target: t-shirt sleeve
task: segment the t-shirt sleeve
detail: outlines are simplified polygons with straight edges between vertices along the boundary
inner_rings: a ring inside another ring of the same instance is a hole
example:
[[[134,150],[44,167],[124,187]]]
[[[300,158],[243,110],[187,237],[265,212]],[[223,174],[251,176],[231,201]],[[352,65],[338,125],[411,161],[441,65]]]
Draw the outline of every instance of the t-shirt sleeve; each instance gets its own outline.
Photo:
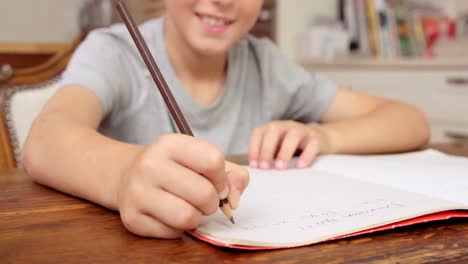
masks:
[[[259,64],[262,81],[264,85],[264,103],[265,111],[270,114],[270,118],[274,120],[294,120],[306,123],[318,122],[322,119],[332,103],[336,95],[337,85],[323,76],[315,72],[311,72],[290,61],[284,56],[281,53],[271,41],[267,39],[255,39],[257,58]]]
[[[70,85],[78,85],[87,89],[94,93],[98,98],[103,108],[105,115],[108,115],[117,104],[122,104],[128,90],[128,71],[126,70],[121,48],[115,38],[111,34],[102,30],[98,30],[90,33],[87,37],[74,53],[62,76],[61,86]]]

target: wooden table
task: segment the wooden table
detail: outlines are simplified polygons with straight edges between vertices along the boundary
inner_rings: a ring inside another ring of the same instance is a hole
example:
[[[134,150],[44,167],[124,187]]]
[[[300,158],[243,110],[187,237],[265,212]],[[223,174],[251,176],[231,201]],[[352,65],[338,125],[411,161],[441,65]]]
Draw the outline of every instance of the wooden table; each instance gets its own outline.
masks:
[[[187,236],[177,240],[144,239],[133,235],[126,231],[120,221],[118,214],[88,202],[65,195],[34,183],[22,170],[0,171],[0,263],[59,263],[80,262],[89,263],[104,262],[114,263],[118,262],[127,263],[143,262],[160,263],[299,263],[391,263],[468,263],[468,219],[459,219],[423,224],[319,244],[295,249],[251,252],[217,248]],[[442,145],[436,147],[447,152],[468,155],[468,147],[457,145]]]

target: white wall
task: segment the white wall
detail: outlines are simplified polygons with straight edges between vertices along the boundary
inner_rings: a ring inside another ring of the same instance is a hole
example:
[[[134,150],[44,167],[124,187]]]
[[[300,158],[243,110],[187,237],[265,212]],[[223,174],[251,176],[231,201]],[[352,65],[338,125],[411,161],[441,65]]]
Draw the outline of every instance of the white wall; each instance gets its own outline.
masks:
[[[297,55],[296,51],[298,46],[298,41],[299,35],[304,29],[311,17],[321,15],[335,17],[337,16],[337,0],[278,0],[277,29],[278,30],[277,34],[278,44],[283,53],[290,59],[296,59]]]
[[[80,7],[86,0],[0,0],[0,41],[4,42],[8,41],[19,42],[71,42],[77,35],[79,30],[77,20]]]

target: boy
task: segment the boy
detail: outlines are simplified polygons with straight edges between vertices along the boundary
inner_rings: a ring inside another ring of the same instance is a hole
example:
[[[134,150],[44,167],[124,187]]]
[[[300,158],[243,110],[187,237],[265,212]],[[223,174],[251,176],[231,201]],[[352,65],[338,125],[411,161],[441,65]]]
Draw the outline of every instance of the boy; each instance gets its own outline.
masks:
[[[429,136],[427,123],[421,112],[407,105],[338,88],[332,83],[316,74],[312,74],[285,60],[270,42],[245,35],[254,24],[263,2],[259,0],[166,0],[167,14],[162,18],[148,22],[141,26],[142,33],[197,138],[176,134],[176,129],[125,27],[121,25],[91,33],[74,55],[63,77],[63,88],[50,100],[34,123],[23,152],[23,165],[36,181],[73,195],[84,198],[120,212],[122,220],[128,230],[140,236],[166,238],[174,238],[198,225],[201,215],[210,215],[217,210],[219,198],[229,194],[230,207],[237,208],[240,196],[248,183],[248,174],[243,168],[225,161],[223,153],[233,154],[248,153],[251,167],[285,169],[296,151],[301,150],[296,166],[301,168],[310,165],[316,155],[324,153],[375,153],[411,150],[425,145]],[[314,127],[305,124],[319,122]]]

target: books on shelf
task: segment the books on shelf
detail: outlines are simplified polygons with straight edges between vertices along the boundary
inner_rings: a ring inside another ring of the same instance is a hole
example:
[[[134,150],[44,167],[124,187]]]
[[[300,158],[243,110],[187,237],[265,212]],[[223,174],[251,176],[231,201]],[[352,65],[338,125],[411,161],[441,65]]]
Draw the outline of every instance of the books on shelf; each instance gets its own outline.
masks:
[[[341,19],[348,31],[352,42],[351,48],[351,52],[363,55],[371,55],[377,57],[388,58],[417,56],[422,57],[431,57],[435,56],[433,49],[436,42],[440,39],[453,39],[456,35],[456,27],[457,21],[449,16],[443,7],[445,1],[440,1],[436,4],[433,2],[409,0],[340,0]]]

